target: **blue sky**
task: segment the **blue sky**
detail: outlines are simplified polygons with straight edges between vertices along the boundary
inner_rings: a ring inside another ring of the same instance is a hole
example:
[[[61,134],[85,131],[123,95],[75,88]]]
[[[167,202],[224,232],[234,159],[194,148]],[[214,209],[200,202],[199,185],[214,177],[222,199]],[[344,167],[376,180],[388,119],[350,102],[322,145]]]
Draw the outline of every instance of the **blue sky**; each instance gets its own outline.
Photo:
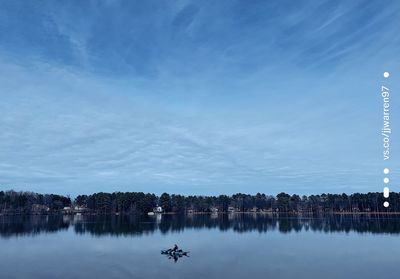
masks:
[[[213,194],[241,192],[275,194],[282,191],[301,194],[382,191],[383,167],[391,167],[391,189],[399,185],[400,150],[399,141],[399,103],[400,3],[396,1],[107,1],[0,1],[0,188],[69,194],[88,193],[100,191],[140,191],[160,193],[164,191],[186,194]],[[382,83],[391,87],[392,144],[390,161],[383,164],[380,132],[382,103],[379,92]],[[385,70],[392,75],[385,81],[382,75]]]

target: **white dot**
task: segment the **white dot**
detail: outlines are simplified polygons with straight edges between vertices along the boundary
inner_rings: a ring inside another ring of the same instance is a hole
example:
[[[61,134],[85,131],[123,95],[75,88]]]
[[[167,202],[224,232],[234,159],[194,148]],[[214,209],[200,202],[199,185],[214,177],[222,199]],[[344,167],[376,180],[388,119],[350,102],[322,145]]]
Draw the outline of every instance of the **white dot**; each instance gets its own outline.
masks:
[[[389,202],[385,201],[383,205],[385,206],[383,207],[389,207]]]
[[[389,183],[389,178],[385,177],[383,180],[385,184]]]
[[[386,168],[383,170],[384,174],[388,174],[389,173],[389,169],[387,168]]]
[[[386,78],[388,78],[390,76],[389,72],[384,72],[383,76]]]
[[[383,194],[384,198],[389,198],[390,190],[388,187],[384,187],[383,192]]]

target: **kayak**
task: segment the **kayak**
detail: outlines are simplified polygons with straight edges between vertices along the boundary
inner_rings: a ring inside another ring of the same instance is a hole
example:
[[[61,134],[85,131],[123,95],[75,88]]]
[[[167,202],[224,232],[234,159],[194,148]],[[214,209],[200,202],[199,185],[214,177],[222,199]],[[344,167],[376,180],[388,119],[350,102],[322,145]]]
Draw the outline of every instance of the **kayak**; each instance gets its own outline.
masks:
[[[161,254],[169,255],[174,256],[184,256],[188,255],[189,251],[184,251],[180,250],[174,251],[170,249],[166,250],[161,250]]]

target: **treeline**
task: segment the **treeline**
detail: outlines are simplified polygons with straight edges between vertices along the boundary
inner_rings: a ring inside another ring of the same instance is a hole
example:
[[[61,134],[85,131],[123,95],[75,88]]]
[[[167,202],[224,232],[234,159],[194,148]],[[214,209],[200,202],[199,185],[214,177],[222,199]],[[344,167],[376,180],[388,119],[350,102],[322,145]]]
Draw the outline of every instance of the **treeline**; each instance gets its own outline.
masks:
[[[387,200],[383,198],[382,193],[371,193],[363,194],[357,193],[349,195],[345,194],[327,194],[306,196],[290,195],[285,193],[281,193],[276,196],[267,195],[258,193],[256,195],[242,194],[241,193],[230,196],[225,195],[215,196],[186,196],[164,193],[159,197],[153,194],[135,193],[97,193],[89,196],[83,195],[78,196],[75,201],[77,205],[86,207],[90,211],[98,213],[143,213],[151,211],[155,206],[160,206],[164,212],[180,213],[195,212],[293,212],[384,212],[389,211],[396,212],[400,212],[400,205],[399,203],[400,193],[391,193],[389,202],[391,207],[385,208],[382,203]]]
[[[49,194],[41,194],[29,192],[0,191],[0,213],[5,214],[29,214],[34,212],[39,214],[43,214],[51,212],[57,212],[61,211],[64,207],[71,206],[72,200],[68,197],[59,195]]]
[[[57,195],[44,195],[30,192],[0,191],[0,214],[37,214],[62,212],[67,213],[75,213],[73,212],[100,214],[139,214],[151,212],[157,207],[161,207],[162,211],[167,213],[226,212],[307,212],[315,213],[331,212],[400,212],[400,193],[391,193],[389,200],[384,198],[382,193],[369,193],[365,194],[355,193],[350,195],[344,194],[327,194],[303,196],[281,193],[276,196],[257,193],[256,195],[242,194],[211,196],[186,196],[164,193],[160,196],[138,192],[97,193],[90,195],[79,195],[73,201],[68,197]],[[383,205],[384,201],[388,201],[390,205],[387,209]]]

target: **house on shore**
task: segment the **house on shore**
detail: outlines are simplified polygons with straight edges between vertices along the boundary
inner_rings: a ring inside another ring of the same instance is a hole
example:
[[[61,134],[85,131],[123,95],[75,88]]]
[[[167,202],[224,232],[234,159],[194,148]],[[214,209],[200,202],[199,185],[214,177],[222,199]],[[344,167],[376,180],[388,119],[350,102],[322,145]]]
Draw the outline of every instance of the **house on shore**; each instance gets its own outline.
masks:
[[[217,209],[219,208],[213,207],[210,208],[211,213],[218,213],[219,210]]]
[[[31,210],[32,214],[41,214],[49,212],[50,208],[44,205],[38,204],[33,204]]]
[[[73,208],[71,207],[64,207],[62,210],[63,213],[66,214],[72,214],[73,212]]]

